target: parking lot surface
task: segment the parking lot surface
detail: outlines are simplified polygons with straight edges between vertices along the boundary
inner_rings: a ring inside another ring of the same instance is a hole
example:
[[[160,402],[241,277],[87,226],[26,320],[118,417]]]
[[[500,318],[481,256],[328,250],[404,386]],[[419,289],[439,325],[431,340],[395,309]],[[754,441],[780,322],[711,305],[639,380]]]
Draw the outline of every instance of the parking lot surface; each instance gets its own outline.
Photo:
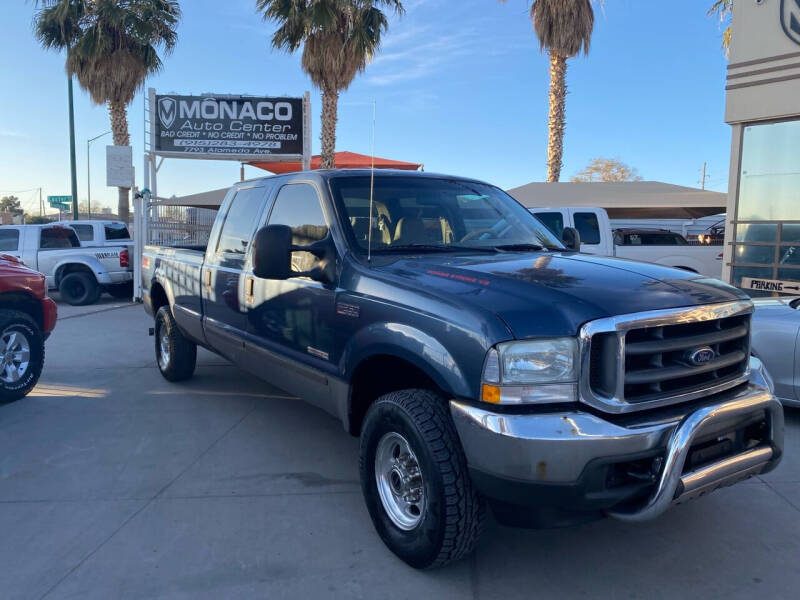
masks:
[[[0,407],[0,598],[21,598],[504,598],[798,598],[800,585],[800,411],[787,411],[786,456],[777,471],[673,509],[657,522],[636,525],[607,520],[567,529],[539,531],[504,528],[491,521],[475,556],[445,569],[421,572],[409,568],[386,549],[376,535],[362,501],[358,479],[358,443],[330,416],[244,373],[209,353],[201,352],[195,377],[183,384],[169,384],[158,374],[147,329],[152,324],[140,306],[109,300],[92,307],[59,307],[62,319],[47,344],[47,364],[39,385],[27,399]]]

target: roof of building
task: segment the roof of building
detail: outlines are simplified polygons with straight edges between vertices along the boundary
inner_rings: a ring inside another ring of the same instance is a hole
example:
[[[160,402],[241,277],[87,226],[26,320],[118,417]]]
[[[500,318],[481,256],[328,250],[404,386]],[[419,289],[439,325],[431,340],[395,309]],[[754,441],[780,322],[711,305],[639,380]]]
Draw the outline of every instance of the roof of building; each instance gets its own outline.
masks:
[[[572,206],[583,207],[600,207],[606,209],[610,218],[696,218],[725,212],[727,204],[727,194],[653,181],[635,182],[563,182],[555,183],[533,182],[507,191],[527,208]]]

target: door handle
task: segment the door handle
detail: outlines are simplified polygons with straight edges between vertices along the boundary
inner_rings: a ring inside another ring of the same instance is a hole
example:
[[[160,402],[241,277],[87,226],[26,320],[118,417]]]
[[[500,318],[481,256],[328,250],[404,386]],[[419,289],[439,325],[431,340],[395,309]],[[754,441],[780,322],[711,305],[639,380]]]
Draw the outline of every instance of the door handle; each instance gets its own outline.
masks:
[[[252,276],[248,276],[245,281],[245,298],[247,303],[254,303],[254,279]]]
[[[210,290],[211,286],[211,272],[210,268],[205,270],[204,279],[204,283],[206,288]]]

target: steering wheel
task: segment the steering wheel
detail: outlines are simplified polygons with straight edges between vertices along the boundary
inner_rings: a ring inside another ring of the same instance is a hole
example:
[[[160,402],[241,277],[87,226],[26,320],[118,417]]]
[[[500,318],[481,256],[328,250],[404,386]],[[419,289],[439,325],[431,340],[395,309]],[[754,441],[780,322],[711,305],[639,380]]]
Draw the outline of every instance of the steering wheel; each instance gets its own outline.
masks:
[[[475,239],[482,235],[486,233],[495,234],[494,230],[490,228],[484,228],[482,229],[478,229],[470,232],[461,238],[460,243]]]

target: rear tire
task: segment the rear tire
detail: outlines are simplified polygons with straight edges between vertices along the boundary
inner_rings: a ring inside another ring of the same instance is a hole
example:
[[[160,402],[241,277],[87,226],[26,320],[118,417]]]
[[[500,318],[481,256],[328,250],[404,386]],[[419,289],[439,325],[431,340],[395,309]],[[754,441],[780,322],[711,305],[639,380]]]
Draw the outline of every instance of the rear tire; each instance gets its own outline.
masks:
[[[460,441],[443,399],[431,391],[415,389],[389,393],[378,399],[368,410],[361,435],[360,476],[365,501],[376,530],[389,549],[414,568],[440,567],[463,557],[473,551],[482,531],[486,512],[485,503],[473,487]]]
[[[8,403],[24,397],[34,388],[42,372],[45,354],[43,334],[35,320],[26,313],[14,310],[0,309],[0,403]]]
[[[132,299],[133,293],[133,281],[123,283],[110,285],[106,286],[105,291],[114,298],[119,299]]]
[[[101,289],[93,275],[84,271],[69,273],[62,278],[59,285],[59,291],[62,299],[72,306],[81,306],[95,303],[99,298],[101,293]]]
[[[196,365],[197,346],[182,335],[175,322],[169,306],[162,306],[157,312],[155,322],[155,351],[157,365],[163,377],[169,381],[175,382],[189,379],[193,375]]]

